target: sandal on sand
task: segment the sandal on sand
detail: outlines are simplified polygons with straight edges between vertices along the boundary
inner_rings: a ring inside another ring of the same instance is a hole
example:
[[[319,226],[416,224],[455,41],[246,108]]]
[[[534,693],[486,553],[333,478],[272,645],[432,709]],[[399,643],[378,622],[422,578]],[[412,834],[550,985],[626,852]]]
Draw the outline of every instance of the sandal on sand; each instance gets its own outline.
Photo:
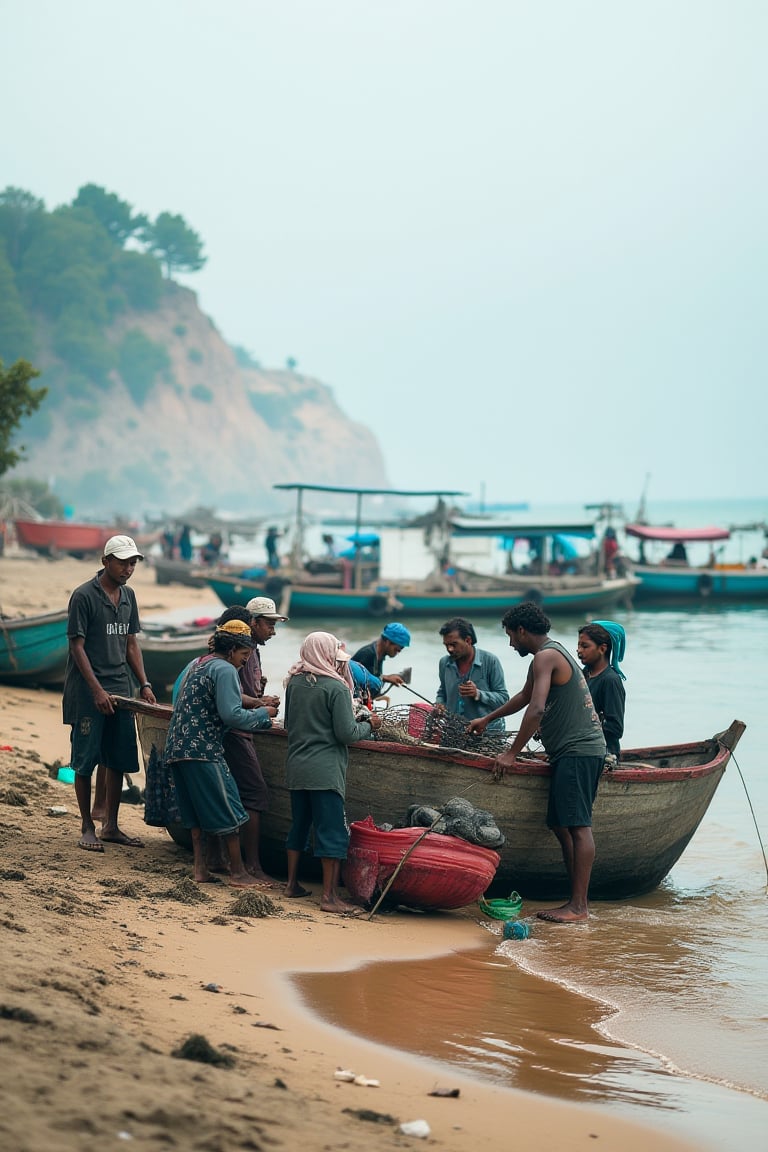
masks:
[[[99,839],[104,843],[117,844],[115,845],[130,847],[143,847],[143,841],[138,837],[132,837],[122,833],[117,836],[108,836],[101,833]]]
[[[91,841],[86,841],[81,838],[78,842],[78,847],[86,851],[93,852],[102,853],[104,852],[104,848],[102,844],[99,840]]]

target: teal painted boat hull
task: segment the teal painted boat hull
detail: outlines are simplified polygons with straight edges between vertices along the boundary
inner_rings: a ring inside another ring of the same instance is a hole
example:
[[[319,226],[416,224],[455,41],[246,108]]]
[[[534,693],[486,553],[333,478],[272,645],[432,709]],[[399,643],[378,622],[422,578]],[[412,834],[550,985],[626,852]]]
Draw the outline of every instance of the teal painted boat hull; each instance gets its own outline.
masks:
[[[63,682],[68,652],[67,623],[67,611],[62,611],[33,617],[0,619],[0,681],[9,684],[59,684]]]
[[[635,593],[635,598],[640,601],[658,600],[681,601],[725,601],[751,603],[768,600],[768,569],[724,569],[668,568],[637,565],[633,571],[640,581]]]
[[[408,584],[386,589],[355,590],[285,583],[280,591],[262,582],[233,578],[209,578],[208,584],[225,606],[244,605],[254,596],[267,595],[275,599],[279,611],[286,615],[311,617],[366,616],[380,617],[396,612],[400,616],[502,615],[512,605],[532,598],[548,612],[571,612],[598,611],[629,600],[635,587],[632,580],[597,581],[587,587],[549,586],[526,581],[524,588],[509,587],[485,591],[460,590],[444,591],[409,590]]]

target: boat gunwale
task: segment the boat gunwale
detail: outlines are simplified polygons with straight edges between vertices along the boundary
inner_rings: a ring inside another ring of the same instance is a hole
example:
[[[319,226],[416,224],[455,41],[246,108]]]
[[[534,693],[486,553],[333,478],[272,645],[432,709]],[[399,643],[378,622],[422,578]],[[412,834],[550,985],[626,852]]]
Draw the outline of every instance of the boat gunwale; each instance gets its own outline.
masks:
[[[603,773],[602,782],[631,783],[668,783],[695,778],[702,778],[724,770],[741,733],[737,734],[732,747],[718,740],[741,722],[735,721],[728,729],[706,740],[627,749],[623,755],[641,760],[660,759],[666,754],[677,757],[707,753],[713,743],[717,746],[717,753],[707,761],[688,766],[626,767],[619,766]],[[402,744],[396,741],[374,740],[357,741],[349,747],[368,752],[383,752],[407,758],[446,761],[455,766],[477,769],[484,772],[493,772],[496,758],[487,756],[422,744]],[[521,760],[506,769],[506,775],[517,777],[550,777],[551,766],[541,753],[533,753],[530,760]],[[170,719],[173,709],[170,705],[150,704],[138,699],[112,696],[116,706],[158,719]],[[288,732],[282,725],[274,725],[270,728],[254,734],[260,739],[287,739]]]

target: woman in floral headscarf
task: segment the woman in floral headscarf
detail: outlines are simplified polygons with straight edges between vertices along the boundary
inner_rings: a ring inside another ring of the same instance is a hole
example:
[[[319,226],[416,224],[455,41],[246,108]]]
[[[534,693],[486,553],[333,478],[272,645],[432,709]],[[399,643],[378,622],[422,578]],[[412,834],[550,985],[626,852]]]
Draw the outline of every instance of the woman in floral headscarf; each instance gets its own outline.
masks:
[[[324,911],[338,913],[355,911],[356,907],[342,900],[338,892],[341,862],[346,859],[349,836],[344,807],[349,744],[368,737],[381,726],[381,718],[373,712],[359,723],[355,718],[352,699],[353,684],[348,665],[350,657],[336,637],[326,632],[313,632],[307,636],[301,647],[299,659],[290,669],[285,682],[285,724],[288,734],[286,778],[291,797],[292,823],[287,839],[288,878],[284,894],[291,898],[309,894],[297,882],[301,854],[307,844],[310,829],[314,827],[314,852],[321,858],[323,883],[321,907]]]

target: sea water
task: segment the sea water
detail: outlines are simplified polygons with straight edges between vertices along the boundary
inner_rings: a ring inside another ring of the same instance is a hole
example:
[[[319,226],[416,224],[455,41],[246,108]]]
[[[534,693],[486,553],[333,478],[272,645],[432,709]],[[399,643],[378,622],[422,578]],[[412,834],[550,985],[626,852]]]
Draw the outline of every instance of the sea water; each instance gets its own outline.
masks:
[[[627,629],[625,747],[700,740],[741,718],[748,726],[698,831],[666,881],[653,893],[626,901],[594,903],[589,925],[561,927],[533,919],[531,939],[502,941],[501,925],[481,920],[489,942],[479,951],[432,961],[371,966],[339,977],[329,973],[299,979],[307,1002],[326,1019],[373,1039],[455,1064],[484,1079],[567,1099],[594,1103],[650,1123],[661,1123],[712,1148],[765,1147],[768,1128],[768,911],[766,866],[760,842],[768,842],[768,721],[765,674],[768,645],[768,608],[702,604],[671,610],[640,606],[610,612]],[[351,650],[375,637],[380,621],[328,619],[288,622],[264,651],[264,665],[275,689],[306,633],[317,627],[336,632]],[[433,700],[442,648],[438,620],[409,620],[412,646],[387,665],[390,671],[412,665],[412,689]],[[649,518],[681,525],[743,523],[768,516],[766,505],[752,500],[715,509],[702,505],[649,507]],[[501,657],[511,695],[523,685],[528,663],[511,650],[498,620],[477,618],[478,644]],[[579,617],[554,617],[551,635],[575,652]],[[745,542],[728,541],[728,547],[759,554],[763,536],[757,531]],[[390,690],[392,704],[416,699],[403,689]],[[574,507],[549,512],[577,515]],[[491,793],[483,805],[494,810]]]

